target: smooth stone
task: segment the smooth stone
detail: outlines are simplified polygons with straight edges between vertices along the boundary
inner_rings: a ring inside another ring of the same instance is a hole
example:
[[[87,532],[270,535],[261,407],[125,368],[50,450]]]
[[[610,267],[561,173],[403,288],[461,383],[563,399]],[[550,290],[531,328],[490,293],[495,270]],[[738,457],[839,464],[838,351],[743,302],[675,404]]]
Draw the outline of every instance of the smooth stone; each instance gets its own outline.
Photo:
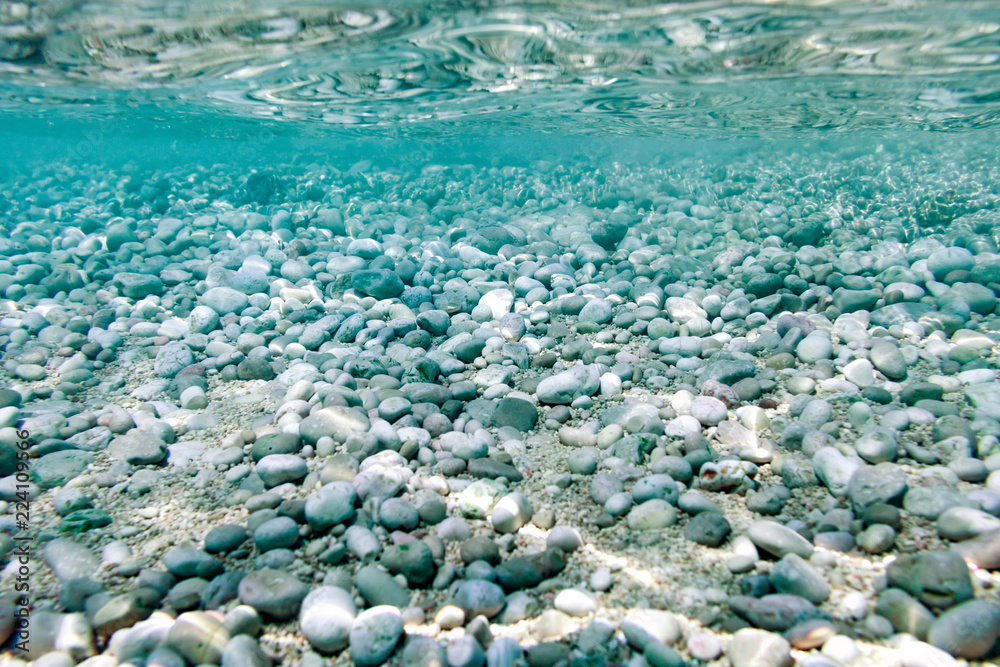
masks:
[[[564,589],[557,594],[553,602],[555,608],[571,616],[580,617],[591,613],[597,610],[598,606],[597,600],[591,595],[583,591],[575,589]]]
[[[892,548],[895,542],[896,532],[891,526],[877,523],[867,527],[864,531],[860,532],[856,537],[856,541],[859,547],[868,554],[877,554],[884,553]]]
[[[306,500],[304,510],[305,518],[314,531],[324,531],[336,525],[344,523],[354,517],[355,513],[354,505],[357,499],[357,492],[351,483],[344,481],[335,481],[324,485]]]
[[[972,659],[984,658],[995,644],[1000,630],[1000,605],[993,601],[983,600],[971,600],[954,607],[945,612],[932,622],[927,635],[928,643],[957,657]]]
[[[193,611],[180,614],[170,629],[167,636],[167,642],[189,661],[193,664],[218,664],[221,660],[223,650],[231,638],[220,617],[206,612]]]
[[[299,456],[292,454],[270,454],[259,460],[256,466],[256,471],[268,489],[289,482],[296,482],[304,478],[308,473],[307,463]]]
[[[298,542],[299,538],[298,524],[291,518],[283,516],[279,516],[264,522],[254,530],[253,536],[254,542],[260,552],[265,552],[275,549],[291,548]]]
[[[538,417],[538,410],[531,402],[517,397],[505,397],[498,402],[493,414],[493,424],[499,428],[507,426],[515,428],[519,431],[524,432],[530,431],[535,427]]]
[[[312,590],[303,600],[299,616],[299,625],[302,632],[313,648],[322,653],[337,653],[348,646],[350,632],[357,614],[357,608],[353,598],[349,592],[335,586],[321,586]]]
[[[727,655],[732,667],[790,667],[793,663],[791,655],[791,647],[788,641],[776,633],[750,628],[743,628],[734,634],[727,650]]]
[[[900,349],[894,345],[887,343],[877,343],[871,348],[869,358],[874,367],[891,380],[901,380],[907,378],[907,363]]]
[[[951,541],[962,541],[970,539],[992,530],[1000,529],[1000,519],[976,508],[957,506],[946,510],[937,518],[937,529],[940,536]]]
[[[806,539],[790,528],[774,521],[766,520],[760,520],[751,524],[747,534],[755,546],[780,558],[788,554],[793,553],[805,559],[809,559],[813,555],[814,548]]]
[[[356,617],[349,635],[351,658],[358,667],[374,667],[385,662],[394,651],[403,633],[404,622],[398,608],[382,605],[367,609]]]
[[[490,619],[500,613],[504,606],[506,600],[504,590],[496,584],[483,580],[471,580],[462,583],[458,588],[455,594],[455,602],[466,613],[466,618],[470,619],[480,615]]]
[[[255,639],[245,634],[241,634],[231,638],[222,651],[221,662],[221,667],[273,667],[273,661],[264,651]]]
[[[279,620],[285,620],[298,615],[302,601],[309,592],[308,586],[291,574],[283,571],[265,568],[250,573],[240,581],[238,591],[240,601],[261,613]]]
[[[634,507],[628,512],[627,522],[630,529],[640,531],[661,529],[673,525],[676,521],[676,511],[673,505],[662,499],[652,499]]]
[[[372,606],[392,606],[403,610],[410,605],[410,594],[389,573],[379,567],[367,566],[360,569],[357,574],[355,584],[364,599]]]
[[[581,396],[591,396],[597,393],[600,388],[600,374],[594,365],[582,365],[544,379],[538,385],[535,393],[540,403],[555,405],[568,405]]]
[[[685,530],[685,538],[696,543],[711,547],[717,547],[725,542],[731,531],[731,527],[727,519],[720,513],[708,511],[696,514],[691,520]]]
[[[198,298],[201,304],[209,307],[219,315],[222,316],[241,311],[246,308],[249,302],[248,296],[231,288],[220,286],[211,288]]]
[[[47,543],[42,551],[42,557],[60,580],[65,581],[80,578],[88,578],[95,574],[100,565],[99,559],[84,546],[72,540],[64,538],[58,538]]]
[[[875,609],[879,615],[889,620],[896,632],[911,634],[921,639],[926,638],[927,632],[935,617],[921,602],[902,589],[896,588],[888,588],[879,594]]]
[[[512,492],[501,498],[493,508],[490,518],[493,529],[500,533],[515,533],[530,520],[534,510],[528,498],[519,492]]]
[[[921,641],[911,640],[903,642],[898,653],[901,667],[958,667],[959,663],[948,653]]]
[[[772,568],[768,578],[777,593],[785,593],[800,596],[815,604],[819,604],[827,600],[830,594],[830,587],[823,573],[795,553],[790,553],[782,557]]]
[[[928,606],[934,608],[946,608],[972,598],[973,594],[971,575],[964,559],[956,551],[933,551],[901,555],[889,564],[886,572],[889,586],[903,589]]]
[[[676,617],[670,612],[654,609],[635,609],[627,613],[622,625],[622,632],[629,644],[640,650],[644,650],[646,646],[652,642],[657,642],[669,645],[677,642],[681,635],[681,630]]]
[[[732,611],[756,627],[767,630],[783,632],[805,621],[820,618],[825,618],[825,614],[819,610],[808,600],[794,595],[784,594],[769,594],[759,598],[743,596],[730,596],[728,602]]]
[[[31,468],[31,477],[43,490],[62,486],[82,473],[95,459],[95,455],[89,452],[74,450],[64,450],[47,454],[35,460]]]
[[[906,474],[897,464],[885,462],[872,466],[861,466],[854,471],[847,488],[847,495],[850,499],[855,511],[860,512],[870,505],[877,504],[886,504],[903,496],[907,489]]]
[[[433,581],[436,569],[431,548],[419,540],[386,547],[380,562],[393,574],[400,574],[404,576],[409,587],[416,588],[427,586]]]
[[[955,546],[954,550],[962,555],[965,560],[971,564],[990,570],[1000,569],[1000,530],[994,530],[982,534],[977,537],[963,542]]]

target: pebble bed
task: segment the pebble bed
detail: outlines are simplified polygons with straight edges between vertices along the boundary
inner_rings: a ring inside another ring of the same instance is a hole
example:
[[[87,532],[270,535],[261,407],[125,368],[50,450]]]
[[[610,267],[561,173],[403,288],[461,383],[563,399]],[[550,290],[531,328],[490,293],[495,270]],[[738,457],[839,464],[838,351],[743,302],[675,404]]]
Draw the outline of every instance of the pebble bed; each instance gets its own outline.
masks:
[[[5,233],[0,240],[0,338],[3,380],[0,402],[0,664],[44,667],[348,665],[754,667],[946,666],[995,663],[1000,632],[1000,383],[997,379],[1000,198],[987,184],[1000,182],[996,157],[814,152],[739,157],[724,163],[692,157],[591,168],[540,161],[504,167],[442,162],[417,168],[295,163],[256,171],[216,166],[137,171],[49,164],[4,183]],[[25,532],[33,542],[28,652],[16,646],[16,541]],[[31,525],[17,526],[17,455],[26,430],[29,443]]]

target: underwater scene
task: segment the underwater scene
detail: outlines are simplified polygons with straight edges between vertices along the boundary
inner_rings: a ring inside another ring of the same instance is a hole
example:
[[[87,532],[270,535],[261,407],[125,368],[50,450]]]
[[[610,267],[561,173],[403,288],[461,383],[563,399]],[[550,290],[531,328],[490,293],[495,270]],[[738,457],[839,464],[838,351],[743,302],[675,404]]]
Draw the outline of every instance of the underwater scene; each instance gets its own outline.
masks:
[[[0,12],[0,667],[793,667],[956,667],[1000,664],[1000,8],[993,0],[517,1],[3,0]]]

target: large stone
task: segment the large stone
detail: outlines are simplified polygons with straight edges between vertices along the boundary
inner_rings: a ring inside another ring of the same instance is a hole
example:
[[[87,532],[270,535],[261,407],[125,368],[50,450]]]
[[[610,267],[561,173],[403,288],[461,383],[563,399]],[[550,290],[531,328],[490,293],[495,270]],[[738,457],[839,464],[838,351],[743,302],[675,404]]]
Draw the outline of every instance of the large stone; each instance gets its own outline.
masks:
[[[59,579],[65,581],[73,579],[88,578],[96,572],[100,564],[99,559],[84,546],[69,539],[59,538],[46,543],[42,553],[43,558]]]
[[[114,281],[121,289],[123,294],[127,297],[133,299],[141,299],[151,295],[161,295],[164,290],[164,283],[159,277],[151,275],[126,272],[116,274]]]
[[[522,398],[512,397],[505,397],[499,401],[493,413],[494,424],[499,428],[510,426],[522,432],[527,432],[534,428],[538,418],[538,410],[532,403]]]
[[[811,543],[795,531],[775,521],[767,520],[759,520],[750,525],[748,536],[757,547],[780,558],[790,554],[795,554],[804,559],[809,559],[812,555],[814,549]]]
[[[31,477],[43,490],[62,486],[82,473],[94,460],[95,456],[89,452],[74,450],[64,450],[51,453],[41,457],[35,462],[31,469]]]
[[[351,657],[357,667],[373,667],[383,664],[393,652],[403,633],[404,622],[398,608],[390,606],[377,606],[363,612],[355,620],[349,635]]]
[[[747,628],[743,628],[735,633],[728,647],[727,654],[732,667],[790,667],[793,663],[791,655],[791,647],[788,641],[780,635],[762,630]]]
[[[351,278],[351,285],[356,291],[365,296],[371,296],[377,299],[388,299],[397,297],[403,293],[405,286],[400,278],[393,272],[386,269],[372,269],[355,272]]]
[[[557,405],[571,403],[580,396],[592,396],[600,390],[600,373],[594,365],[581,365],[542,380],[536,388],[536,396],[541,403]]]
[[[889,586],[899,588],[909,593],[931,608],[946,608],[972,598],[973,594],[971,575],[964,559],[956,551],[934,551],[900,555],[887,567],[887,577]]]
[[[902,497],[907,490],[906,475],[901,467],[893,463],[886,462],[873,466],[863,466],[856,469],[852,475],[847,490],[847,494],[851,501],[854,509],[859,512],[870,505],[881,503],[889,503]]]
[[[114,458],[125,461],[132,465],[153,465],[161,463],[166,459],[168,451],[166,444],[158,436],[148,432],[134,429],[123,435],[118,437],[109,444],[107,451]]]
[[[356,490],[351,483],[343,481],[334,481],[323,486],[315,493],[306,500],[304,511],[307,521],[314,531],[324,531],[338,524],[343,523],[354,517],[355,511],[354,506],[357,496]]]
[[[249,573],[240,583],[238,589],[240,601],[252,607],[261,613],[279,620],[289,619],[298,614],[303,600],[309,591],[308,586],[291,574],[283,571],[266,568]]]
[[[363,411],[340,406],[330,406],[318,410],[304,419],[299,423],[299,433],[306,444],[314,445],[322,436],[328,436],[338,443],[343,443],[351,434],[367,432],[370,427],[370,422],[367,415]]]
[[[994,645],[1000,632],[1000,604],[987,600],[972,600],[951,608],[940,616],[931,624],[928,634],[928,643],[946,651],[953,656],[970,659],[978,659],[986,656]]]
[[[229,633],[225,628],[222,618],[206,612],[195,611],[181,614],[175,621],[168,634],[167,640],[169,645],[182,655],[192,664],[219,664],[223,651],[230,638]]]
[[[301,631],[313,648],[323,653],[334,653],[348,647],[350,632],[358,610],[353,599],[349,592],[334,586],[322,586],[311,591],[302,602],[299,620]]]
[[[201,304],[209,307],[221,316],[242,311],[246,308],[249,302],[248,296],[229,287],[224,287],[220,286],[209,289],[199,298]]]
[[[825,618],[825,614],[819,610],[808,600],[794,595],[782,594],[773,594],[757,598],[742,596],[730,596],[728,603],[732,611],[756,627],[770,631],[783,632],[805,621],[820,618]]]

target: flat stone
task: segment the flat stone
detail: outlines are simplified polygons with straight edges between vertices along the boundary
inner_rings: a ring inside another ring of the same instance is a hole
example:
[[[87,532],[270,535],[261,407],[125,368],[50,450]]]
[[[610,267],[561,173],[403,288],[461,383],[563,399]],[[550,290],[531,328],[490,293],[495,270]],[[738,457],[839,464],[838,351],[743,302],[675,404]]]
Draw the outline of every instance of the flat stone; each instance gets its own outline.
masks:
[[[199,299],[201,304],[207,306],[221,316],[242,311],[246,308],[249,302],[248,296],[229,287],[218,286],[207,290]]]
[[[286,620],[298,614],[303,600],[309,591],[308,586],[292,575],[283,571],[266,568],[249,573],[240,583],[238,591],[241,602],[252,607],[261,613],[279,620]]]
[[[95,460],[95,456],[89,452],[74,450],[63,450],[44,455],[35,461],[31,469],[31,477],[40,488],[45,489],[60,487],[79,475]]]
[[[84,546],[70,539],[58,538],[47,543],[43,549],[42,557],[59,579],[64,581],[72,579],[91,577],[97,570],[100,564],[99,558]]]
[[[138,300],[153,295],[161,295],[164,290],[164,283],[159,277],[151,275],[126,272],[122,272],[115,275],[114,282],[121,288],[124,295],[129,298]]]
[[[783,632],[805,621],[820,618],[825,618],[825,614],[819,610],[808,600],[794,595],[782,594],[773,594],[757,598],[742,596],[730,596],[728,603],[732,611],[756,627],[770,631]]]
[[[811,558],[814,549],[810,542],[793,530],[774,521],[766,520],[760,520],[751,524],[747,534],[755,546],[780,558],[790,554],[795,554],[805,559]]]

